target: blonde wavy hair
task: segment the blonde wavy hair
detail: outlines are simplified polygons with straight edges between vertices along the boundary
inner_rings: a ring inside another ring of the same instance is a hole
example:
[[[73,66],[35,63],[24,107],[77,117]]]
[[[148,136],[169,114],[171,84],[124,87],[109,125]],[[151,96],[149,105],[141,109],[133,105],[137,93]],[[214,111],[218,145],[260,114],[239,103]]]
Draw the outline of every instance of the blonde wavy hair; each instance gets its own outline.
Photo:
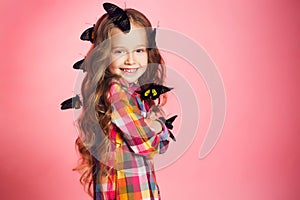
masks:
[[[77,166],[73,170],[81,173],[80,181],[87,193],[93,197],[92,185],[94,181],[95,169],[99,166],[99,162],[93,153],[94,150],[98,154],[96,155],[105,157],[105,152],[109,152],[109,134],[111,126],[111,107],[108,99],[109,91],[109,85],[113,78],[118,78],[109,71],[108,67],[110,63],[110,58],[111,46],[109,38],[111,38],[111,31],[115,26],[108,16],[108,14],[104,14],[97,22],[94,28],[95,32],[94,39],[94,43],[87,55],[83,64],[86,70],[86,74],[81,86],[81,92],[83,105],[81,114],[77,120],[77,124],[79,131],[79,135],[75,143],[77,150],[80,154],[80,158]],[[165,77],[165,68],[164,61],[158,49],[156,48],[147,49],[148,59],[148,66],[144,74],[138,80],[140,85],[151,83],[163,84]],[[131,22],[141,27],[152,28],[150,21],[140,12],[134,9],[126,9],[126,12]],[[107,139],[101,138],[99,135],[100,128]],[[162,96],[161,104],[166,101],[166,96]],[[154,101],[149,101],[150,106],[154,104]],[[147,35],[149,39],[150,32],[147,30]]]

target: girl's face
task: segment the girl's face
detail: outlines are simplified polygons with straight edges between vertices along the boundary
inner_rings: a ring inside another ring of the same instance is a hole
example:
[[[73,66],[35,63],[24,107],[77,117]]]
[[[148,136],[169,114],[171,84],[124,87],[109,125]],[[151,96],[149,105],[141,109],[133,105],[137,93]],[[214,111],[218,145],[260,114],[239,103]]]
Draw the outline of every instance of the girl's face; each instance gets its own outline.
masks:
[[[139,77],[141,77],[146,70],[147,66],[148,59],[147,52],[147,39],[146,30],[138,26],[131,22],[131,29],[129,33],[123,33],[120,29],[116,28],[112,28],[112,36],[111,41],[112,47],[110,59],[111,63],[108,69],[114,74],[119,75],[123,78],[130,83],[136,83]]]

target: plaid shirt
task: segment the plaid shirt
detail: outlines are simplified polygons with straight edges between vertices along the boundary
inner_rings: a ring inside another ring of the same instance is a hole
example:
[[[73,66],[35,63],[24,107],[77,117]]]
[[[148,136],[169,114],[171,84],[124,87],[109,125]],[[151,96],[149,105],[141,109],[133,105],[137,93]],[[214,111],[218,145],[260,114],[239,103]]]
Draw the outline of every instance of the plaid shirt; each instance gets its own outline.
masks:
[[[111,154],[115,163],[113,169],[109,171],[109,176],[101,176],[98,170],[95,188],[94,199],[99,200],[160,200],[159,188],[156,179],[154,170],[153,157],[158,153],[163,153],[167,150],[169,142],[169,133],[163,122],[161,122],[163,129],[159,134],[155,133],[145,121],[146,113],[149,109],[149,106],[141,100],[135,91],[138,87],[138,85],[131,84],[122,79],[112,81],[110,89],[110,97],[112,109],[112,129],[110,133],[111,149]]]

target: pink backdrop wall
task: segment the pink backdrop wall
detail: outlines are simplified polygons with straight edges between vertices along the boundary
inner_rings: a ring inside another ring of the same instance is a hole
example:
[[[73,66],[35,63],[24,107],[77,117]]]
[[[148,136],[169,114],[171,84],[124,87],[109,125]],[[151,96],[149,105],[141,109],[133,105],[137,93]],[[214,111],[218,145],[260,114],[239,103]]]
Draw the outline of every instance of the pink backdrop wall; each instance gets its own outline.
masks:
[[[202,80],[198,77],[187,77],[192,83],[198,95],[203,95],[203,102],[199,106],[204,112],[196,138],[188,150],[173,164],[157,172],[158,179],[163,199],[244,200],[263,200],[300,199],[299,187],[300,183],[300,165],[299,87],[299,34],[299,1],[266,1],[241,1],[237,0],[219,1],[198,1],[194,0],[176,1],[140,1],[126,0],[127,7],[133,7],[145,13],[155,26],[160,20],[160,27],[176,30],[189,36],[205,48],[217,66],[224,82],[227,100],[227,116],[220,140],[210,154],[203,160],[198,160],[198,152],[209,124],[209,97],[203,86],[196,87]],[[77,157],[74,146],[76,132],[72,122],[72,111],[60,112],[59,103],[71,95],[77,72],[71,68],[73,63],[84,56],[91,44],[79,40],[80,33],[94,23],[104,12],[101,5],[102,1],[80,1],[30,0],[26,1],[2,0],[0,6],[1,77],[0,82],[0,131],[1,135],[0,144],[0,199],[60,200],[69,199],[78,200],[89,199],[79,183],[79,175],[71,170],[76,165]],[[112,1],[122,6],[124,1]],[[173,65],[172,59],[165,60]]]

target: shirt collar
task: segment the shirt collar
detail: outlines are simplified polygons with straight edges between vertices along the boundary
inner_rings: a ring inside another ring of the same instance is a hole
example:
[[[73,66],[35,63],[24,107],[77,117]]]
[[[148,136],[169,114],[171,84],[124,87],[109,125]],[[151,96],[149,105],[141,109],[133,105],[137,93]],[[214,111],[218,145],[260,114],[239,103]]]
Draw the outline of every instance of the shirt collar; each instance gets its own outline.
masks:
[[[131,94],[133,94],[140,86],[138,82],[136,83],[130,83],[123,78],[120,78],[116,81],[118,82],[122,85],[121,86]]]

